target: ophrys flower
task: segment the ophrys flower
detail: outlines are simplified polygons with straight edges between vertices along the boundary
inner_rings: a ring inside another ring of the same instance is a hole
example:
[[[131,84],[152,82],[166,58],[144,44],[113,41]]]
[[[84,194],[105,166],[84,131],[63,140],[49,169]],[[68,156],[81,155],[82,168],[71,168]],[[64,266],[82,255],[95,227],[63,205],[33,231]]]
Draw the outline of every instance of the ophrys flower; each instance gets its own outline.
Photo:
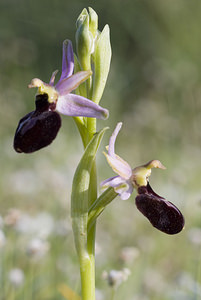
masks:
[[[59,81],[54,85],[55,78],[57,71],[53,72],[49,84],[48,84],[37,78],[34,78],[29,85],[30,88],[34,87],[38,87],[38,93],[36,96],[36,106],[35,110],[23,117],[20,121],[15,134],[14,143],[14,147],[17,152],[21,152],[30,153],[38,150],[50,144],[55,138],[61,125],[61,118],[57,112],[66,115],[71,116],[94,117],[92,118],[106,119],[108,116],[108,111],[92,101],[82,96],[70,93],[74,90],[82,83],[91,76],[92,72],[90,71],[80,71],[73,75],[74,65],[74,55],[71,41],[65,40],[63,44],[62,71]]]
[[[156,194],[152,189],[150,185],[148,180],[151,173],[151,168],[155,168],[166,169],[159,160],[154,160],[150,161],[146,164],[132,169],[130,165],[115,153],[115,144],[116,138],[121,128],[122,123],[118,123],[109,141],[109,146],[106,147],[109,153],[104,153],[110,166],[111,166],[114,172],[118,174],[117,176],[107,179],[101,183],[101,186],[105,188],[109,187],[113,187],[116,193],[118,193],[122,200],[128,199],[131,195],[135,188],[138,194],[135,200],[138,210],[150,221],[153,226],[162,231],[168,234],[175,234],[179,232],[183,229],[184,224],[184,220],[183,216],[177,207],[168,201],[164,198]]]

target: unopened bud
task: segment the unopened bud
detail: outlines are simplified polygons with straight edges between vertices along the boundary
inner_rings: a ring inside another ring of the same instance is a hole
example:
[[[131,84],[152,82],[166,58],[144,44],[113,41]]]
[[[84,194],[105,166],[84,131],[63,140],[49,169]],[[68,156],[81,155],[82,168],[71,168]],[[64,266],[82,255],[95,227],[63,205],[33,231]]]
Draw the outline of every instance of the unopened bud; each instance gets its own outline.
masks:
[[[92,32],[93,38],[96,38],[98,27],[98,16],[94,10],[90,7],[88,8],[89,10],[89,27],[91,34]]]
[[[90,59],[93,46],[93,38],[92,34],[89,29],[89,16],[86,9],[84,9],[78,18],[77,22],[76,41],[77,53],[79,61],[83,70],[91,70],[91,59]]]

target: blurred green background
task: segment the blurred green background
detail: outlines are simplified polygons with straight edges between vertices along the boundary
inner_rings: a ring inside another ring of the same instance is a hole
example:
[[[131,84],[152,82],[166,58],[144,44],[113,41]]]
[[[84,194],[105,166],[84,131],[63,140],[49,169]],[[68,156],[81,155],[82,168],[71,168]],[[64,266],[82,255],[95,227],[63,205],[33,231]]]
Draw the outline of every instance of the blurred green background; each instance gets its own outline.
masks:
[[[0,300],[7,300],[61,300],[65,298],[60,291],[62,284],[78,293],[80,292],[78,263],[74,248],[70,216],[70,195],[72,179],[77,164],[82,154],[82,147],[77,130],[71,118],[62,117],[63,125],[57,138],[51,146],[31,155],[18,154],[12,149],[13,136],[19,119],[33,109],[35,91],[27,88],[32,78],[38,77],[47,82],[55,69],[61,70],[61,49],[63,40],[67,38],[72,40],[74,45],[75,21],[83,8],[90,6],[98,13],[100,30],[108,23],[111,29],[111,38],[113,55],[110,76],[100,105],[110,110],[110,118],[105,122],[99,121],[99,128],[108,125],[112,129],[106,135],[98,155],[99,181],[114,175],[108,166],[101,152],[118,120],[123,122],[123,127],[117,141],[117,152],[134,167],[143,164],[152,159],[159,159],[167,167],[167,171],[153,170],[150,182],[156,192],[165,197],[180,208],[186,219],[185,230],[176,236],[168,236],[154,229],[137,210],[134,203],[134,193],[128,201],[122,201],[118,198],[111,204],[99,219],[97,229],[97,300],[109,299],[112,292],[102,276],[103,271],[129,269],[131,273],[127,281],[122,284],[115,295],[115,300],[148,300],[201,299],[201,272],[200,268],[201,226],[201,75],[201,2],[197,0],[186,1],[182,0],[128,0],[76,1],[58,0],[0,0],[0,7],[0,136],[1,140],[0,155],[1,176],[0,181],[0,287]]]

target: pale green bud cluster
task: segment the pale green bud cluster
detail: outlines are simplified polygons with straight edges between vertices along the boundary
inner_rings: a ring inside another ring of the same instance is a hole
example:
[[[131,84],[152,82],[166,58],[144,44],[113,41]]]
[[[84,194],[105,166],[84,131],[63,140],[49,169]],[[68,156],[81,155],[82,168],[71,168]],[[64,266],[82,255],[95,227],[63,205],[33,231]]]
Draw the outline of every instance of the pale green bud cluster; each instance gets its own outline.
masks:
[[[85,85],[86,91],[85,92],[94,102],[98,103],[101,99],[106,83],[110,67],[111,57],[110,32],[108,24],[107,26],[106,24],[101,33],[98,29],[98,17],[95,11],[91,8],[88,9],[84,8],[77,20],[76,42],[77,58],[75,58],[75,66],[77,71],[82,70],[92,70],[93,72],[92,78],[88,80],[87,85]],[[80,89],[76,92],[82,95],[84,91],[79,90],[84,88],[80,85]]]

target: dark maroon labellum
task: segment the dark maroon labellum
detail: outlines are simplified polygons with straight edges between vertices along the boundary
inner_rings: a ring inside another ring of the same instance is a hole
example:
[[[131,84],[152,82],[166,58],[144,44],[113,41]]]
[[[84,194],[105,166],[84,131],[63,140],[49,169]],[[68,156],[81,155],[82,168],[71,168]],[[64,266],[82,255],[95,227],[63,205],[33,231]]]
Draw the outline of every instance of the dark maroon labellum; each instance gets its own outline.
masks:
[[[46,93],[42,95],[36,95],[36,110],[31,112],[23,117],[19,122],[15,135],[14,140],[14,149],[18,152],[31,153],[49,145],[56,137],[59,130],[61,126],[61,120],[60,115],[56,112],[50,110],[50,105],[48,102],[48,97]]]
[[[50,107],[50,103],[48,101],[48,96],[45,92],[45,94],[42,94],[36,95],[35,104],[36,108],[35,110],[39,112],[48,111]]]
[[[151,188],[148,183],[147,187],[140,187],[138,191],[139,193],[135,200],[136,201],[136,205],[138,209],[151,223],[154,227],[163,232],[169,234],[177,234],[183,229],[185,221],[183,216],[179,210],[175,205],[156,194]]]

